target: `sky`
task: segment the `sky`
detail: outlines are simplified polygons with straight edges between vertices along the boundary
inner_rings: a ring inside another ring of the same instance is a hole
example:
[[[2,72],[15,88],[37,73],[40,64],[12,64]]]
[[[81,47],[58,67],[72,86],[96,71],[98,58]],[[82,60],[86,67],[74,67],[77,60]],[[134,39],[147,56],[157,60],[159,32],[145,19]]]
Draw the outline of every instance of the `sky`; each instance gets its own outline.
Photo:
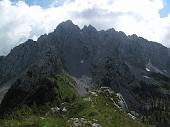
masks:
[[[129,35],[136,34],[149,40],[159,42],[165,46],[170,47],[170,0],[0,0],[0,55],[7,55],[11,49],[29,39],[37,40],[40,35],[51,32],[55,29],[58,24],[64,21],[68,20],[72,20],[74,24],[78,25],[81,29],[85,25],[91,24],[99,30],[105,30],[110,28],[114,28],[118,31],[122,31]]]

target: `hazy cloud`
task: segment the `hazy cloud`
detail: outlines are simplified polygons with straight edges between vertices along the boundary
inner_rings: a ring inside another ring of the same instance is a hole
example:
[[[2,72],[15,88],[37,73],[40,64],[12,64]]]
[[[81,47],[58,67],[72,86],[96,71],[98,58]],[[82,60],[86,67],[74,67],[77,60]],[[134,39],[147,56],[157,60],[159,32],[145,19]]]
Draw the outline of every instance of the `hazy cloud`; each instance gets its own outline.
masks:
[[[150,40],[159,42],[167,46],[170,46],[170,15],[164,18],[160,18],[159,12],[164,6],[163,0],[101,0],[63,0],[65,1],[57,0],[52,3],[49,8],[42,8],[39,6],[28,6],[25,2],[21,1],[16,2],[16,4],[12,4],[9,0],[2,0],[0,3],[0,55],[5,55],[9,52],[11,48],[25,41],[29,38],[36,40],[41,34],[48,33],[54,30],[57,25],[61,22],[70,19],[81,27],[84,25],[92,24],[98,29],[107,29],[113,27],[117,30],[123,31],[127,34],[136,34],[140,36],[144,37]]]

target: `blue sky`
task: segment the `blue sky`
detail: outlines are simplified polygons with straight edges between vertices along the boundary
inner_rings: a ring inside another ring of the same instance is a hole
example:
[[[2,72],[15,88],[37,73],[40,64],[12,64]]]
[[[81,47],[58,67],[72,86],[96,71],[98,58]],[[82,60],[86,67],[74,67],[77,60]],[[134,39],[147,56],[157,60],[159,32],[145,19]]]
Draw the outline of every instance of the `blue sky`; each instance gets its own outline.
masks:
[[[32,5],[38,5],[44,8],[49,8],[51,4],[55,2],[55,6],[58,6],[63,4],[64,0],[21,0],[21,1],[25,1],[27,4],[31,6]],[[10,0],[14,2],[16,2],[20,0]]]
[[[49,5],[56,0],[26,0],[24,1],[30,5],[34,5],[35,4],[39,5],[43,7],[45,7]]]
[[[160,16],[163,17],[167,17],[170,12],[170,0],[164,0],[164,7],[160,12]]]

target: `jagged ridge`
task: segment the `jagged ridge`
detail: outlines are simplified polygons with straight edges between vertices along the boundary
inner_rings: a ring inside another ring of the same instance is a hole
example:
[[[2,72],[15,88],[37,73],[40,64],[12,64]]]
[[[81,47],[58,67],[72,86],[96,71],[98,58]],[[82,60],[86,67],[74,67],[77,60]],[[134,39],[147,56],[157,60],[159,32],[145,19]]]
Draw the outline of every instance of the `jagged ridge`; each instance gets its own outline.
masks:
[[[84,75],[92,79],[94,88],[97,88],[103,85],[109,86],[116,91],[121,92],[127,103],[129,108],[141,113],[145,112],[146,109],[152,109],[152,101],[158,100],[159,101],[163,99],[164,101],[169,102],[167,98],[169,97],[169,90],[162,86],[162,82],[157,81],[152,74],[153,73],[146,70],[148,63],[151,63],[152,67],[156,68],[164,76],[168,78],[170,72],[169,63],[170,59],[169,54],[169,49],[155,42],[151,42],[135,35],[127,36],[122,32],[118,32],[113,29],[111,29],[104,31],[97,31],[92,25],[86,26],[82,29],[75,25],[69,20],[58,25],[58,27],[51,33],[43,35],[37,40],[37,42],[30,40],[16,47],[5,57],[1,58],[0,65],[0,86],[8,86],[12,85],[11,89],[7,93],[1,105],[5,105],[4,102],[11,104],[10,99],[15,100],[15,96],[10,96],[12,91],[16,89],[21,89],[30,92],[36,87],[36,82],[44,78],[60,72],[64,70],[71,75],[80,78]],[[8,106],[4,108],[16,108]],[[166,81],[166,85],[170,82]],[[162,80],[161,76],[158,77]],[[161,109],[163,112],[165,109]],[[166,104],[168,107],[169,103]]]

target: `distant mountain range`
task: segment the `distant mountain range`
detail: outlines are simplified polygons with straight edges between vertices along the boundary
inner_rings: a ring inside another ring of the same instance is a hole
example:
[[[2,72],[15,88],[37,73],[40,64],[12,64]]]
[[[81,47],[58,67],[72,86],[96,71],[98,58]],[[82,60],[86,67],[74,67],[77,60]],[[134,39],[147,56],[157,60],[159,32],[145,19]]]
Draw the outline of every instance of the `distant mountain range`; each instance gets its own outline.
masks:
[[[84,26],[81,30],[77,25],[73,25],[72,21],[68,20],[59,24],[54,32],[40,36],[37,41],[29,40],[11,50],[11,52],[6,56],[0,58],[0,98],[4,97],[0,106],[0,112],[1,116],[8,114],[20,105],[44,104],[52,99],[51,97],[55,93],[50,93],[51,88],[48,85],[44,87],[43,83],[45,78],[62,72],[63,71],[79,81],[85,82],[77,84],[76,88],[79,93],[86,93],[87,90],[98,89],[103,86],[111,87],[116,93],[121,93],[127,104],[128,110],[137,112],[142,116],[141,120],[157,126],[170,126],[170,81],[170,50],[166,47],[158,43],[149,41],[136,35],[127,36],[125,33],[116,31],[112,28],[105,31],[97,31],[92,25]],[[46,94],[41,93],[42,90]]]

